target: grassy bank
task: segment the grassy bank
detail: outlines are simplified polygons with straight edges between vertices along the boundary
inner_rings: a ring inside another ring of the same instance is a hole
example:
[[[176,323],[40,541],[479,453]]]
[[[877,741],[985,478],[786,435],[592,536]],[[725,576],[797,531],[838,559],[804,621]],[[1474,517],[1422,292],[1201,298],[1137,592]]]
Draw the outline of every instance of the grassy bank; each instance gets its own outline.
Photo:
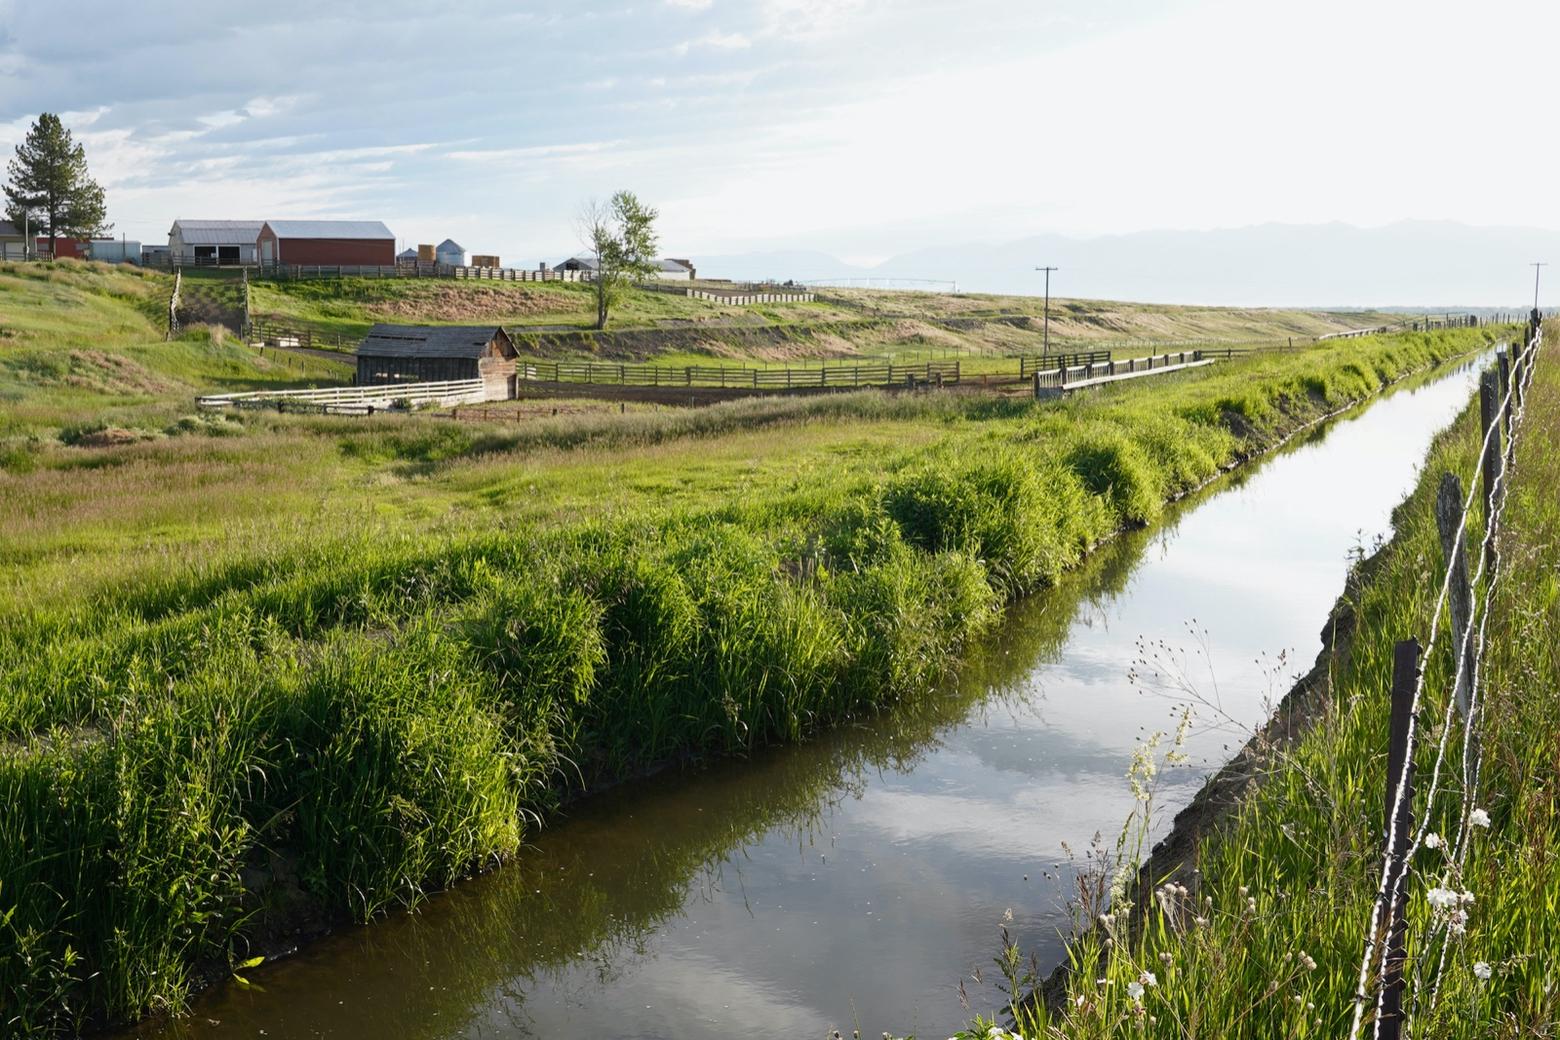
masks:
[[[1110,912],[1108,930],[1092,930],[1076,942],[1063,1010],[1026,1007],[1020,1025],[1028,1036],[1312,1037],[1348,1035],[1363,944],[1380,869],[1389,683],[1394,641],[1427,633],[1443,564],[1432,504],[1443,472],[1476,482],[1477,408],[1473,407],[1434,445],[1418,488],[1395,514],[1395,539],[1352,580],[1341,615],[1352,631],[1345,650],[1304,710],[1315,722],[1296,744],[1267,753],[1259,780],[1223,825],[1201,841],[1191,863],[1138,907],[1136,921]],[[1560,507],[1553,494],[1560,481],[1560,371],[1549,357],[1540,360],[1501,535],[1505,574],[1494,598],[1486,670],[1483,780],[1472,804],[1488,812],[1489,828],[1470,827],[1467,860],[1459,872],[1449,861],[1463,790],[1461,726],[1453,731],[1440,794],[1432,805],[1425,802],[1449,684],[1451,654],[1445,639],[1428,661],[1415,819],[1446,839],[1419,850],[1409,894],[1409,958],[1413,1035],[1432,1037],[1548,1036],[1560,1018],[1553,973],[1560,947],[1556,830],[1560,823],[1555,763],[1560,760],[1560,665],[1553,634],[1560,629]],[[1437,999],[1430,999],[1441,946],[1430,942],[1435,914],[1426,895],[1432,885],[1473,892],[1466,933],[1449,939]],[[1473,518],[1473,544],[1478,545],[1480,517]]]
[[[447,279],[345,279],[252,282],[251,302],[254,313],[315,331],[319,342],[350,349],[374,322],[489,323],[505,325],[518,338],[524,352],[553,357],[599,357],[673,364],[709,364],[713,360],[773,363],[876,356],[899,360],[1015,354],[1040,351],[1042,302],[1036,297],[823,289],[814,302],[740,306],[660,292],[628,290],[606,333],[593,333],[594,305],[588,283],[455,282]],[[1325,333],[1383,324],[1394,319],[1380,314],[1253,308],[1214,308],[1081,300],[1055,300],[1050,317],[1054,343],[1143,341],[1304,341]]]
[[[1488,334],[1462,332],[1351,342],[1046,405],[864,396],[677,414],[567,420],[508,435],[414,418],[387,424],[259,417],[234,438],[146,443],[94,454],[67,445],[39,452],[31,472],[4,476],[4,507],[19,536],[8,548],[0,655],[0,795],[0,996],[15,1032],[68,1033],[86,1020],[179,1006],[201,961],[246,957],[244,937],[302,906],[323,917],[366,917],[515,851],[526,832],[571,794],[693,754],[735,753],[806,734],[926,688],[1011,598],[1044,587],[1116,529],[1153,520],[1164,502],[1320,414],[1375,392],[1384,381],[1474,347]],[[262,511],[237,533],[195,508]]]

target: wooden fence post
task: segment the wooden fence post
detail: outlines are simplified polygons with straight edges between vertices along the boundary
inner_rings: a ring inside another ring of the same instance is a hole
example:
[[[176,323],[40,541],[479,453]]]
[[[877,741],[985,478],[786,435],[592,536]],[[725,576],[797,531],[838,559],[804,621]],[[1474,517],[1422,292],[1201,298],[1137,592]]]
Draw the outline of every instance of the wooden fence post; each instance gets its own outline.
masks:
[[[1453,652],[1459,661],[1454,688],[1454,701],[1464,719],[1468,717],[1473,649],[1471,645],[1464,646],[1464,635],[1470,620],[1472,608],[1472,592],[1467,569],[1465,545],[1455,541],[1465,493],[1459,479],[1448,471],[1441,479],[1435,504],[1435,514],[1445,561],[1451,572],[1450,607],[1452,626]]]
[[[1386,790],[1387,880],[1387,912],[1384,929],[1380,1009],[1374,1032],[1376,1040],[1401,1040],[1403,1019],[1402,1002],[1404,987],[1403,970],[1406,959],[1406,857],[1412,820],[1413,764],[1408,755],[1415,688],[1418,676],[1420,648],[1417,638],[1398,642],[1394,648]]]
[[[1487,525],[1492,522],[1494,507],[1493,496],[1500,473],[1502,454],[1502,446],[1499,425],[1500,398],[1496,371],[1490,368],[1482,374],[1480,382],[1480,399],[1481,429],[1488,437],[1481,461],[1483,499],[1485,506],[1485,521]],[[1493,539],[1487,539],[1484,561],[1485,570],[1488,574],[1493,563]]]
[[[1500,399],[1506,403],[1502,410],[1502,426],[1505,443],[1504,460],[1509,465],[1512,449],[1512,430],[1515,412],[1515,396],[1512,390],[1513,370],[1509,351],[1502,349],[1497,353]]]

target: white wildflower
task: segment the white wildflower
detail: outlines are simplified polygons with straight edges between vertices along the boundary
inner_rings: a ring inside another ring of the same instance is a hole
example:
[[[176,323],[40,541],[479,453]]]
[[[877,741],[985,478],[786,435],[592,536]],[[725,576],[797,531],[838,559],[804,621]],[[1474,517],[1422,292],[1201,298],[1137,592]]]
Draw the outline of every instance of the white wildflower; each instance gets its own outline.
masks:
[[[1437,887],[1429,890],[1427,894],[1427,899],[1433,910],[1445,910],[1456,906],[1458,901],[1458,893],[1450,889]]]
[[[1481,808],[1474,808],[1469,815],[1469,822],[1471,825],[1483,828],[1489,828],[1491,824],[1490,817],[1487,811]]]
[[[1424,838],[1423,843],[1426,848],[1433,849],[1438,849],[1442,847],[1444,843],[1443,839],[1437,832],[1428,832]]]
[[[1477,961],[1473,966],[1473,972],[1476,977],[1482,980],[1488,980],[1492,975],[1492,969],[1489,963],[1482,961]]]
[[[1146,987],[1152,988],[1157,986],[1157,978],[1153,972],[1145,970],[1141,974],[1139,978],[1139,982]]]
[[[1140,1003],[1145,990],[1145,988],[1140,982],[1134,981],[1128,984],[1127,989],[1128,994],[1131,999]]]

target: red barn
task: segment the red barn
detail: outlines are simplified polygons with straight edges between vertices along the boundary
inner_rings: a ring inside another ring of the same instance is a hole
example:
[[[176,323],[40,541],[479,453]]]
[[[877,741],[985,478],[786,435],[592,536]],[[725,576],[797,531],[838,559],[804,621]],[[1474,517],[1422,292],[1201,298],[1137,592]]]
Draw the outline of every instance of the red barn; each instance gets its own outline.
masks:
[[[258,237],[259,258],[262,263],[276,262],[293,265],[333,265],[393,266],[395,262],[395,237],[381,221],[279,220],[264,222]]]
[[[62,238],[55,238],[51,252],[49,237],[41,236],[35,240],[35,256],[45,258],[51,257],[58,259],[68,258],[75,259],[88,259],[89,244],[87,240],[74,240]]]

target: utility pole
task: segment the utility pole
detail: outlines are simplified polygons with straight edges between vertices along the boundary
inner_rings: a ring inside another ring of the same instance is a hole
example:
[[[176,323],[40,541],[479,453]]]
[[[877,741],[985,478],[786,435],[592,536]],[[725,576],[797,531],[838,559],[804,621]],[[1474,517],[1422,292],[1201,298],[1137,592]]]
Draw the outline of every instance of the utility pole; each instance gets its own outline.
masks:
[[[1538,311],[1539,289],[1539,278],[1542,266],[1548,266],[1547,262],[1535,262],[1530,265],[1535,267],[1535,282],[1534,311],[1536,316]]]
[[[1060,269],[1053,266],[1036,267],[1035,270],[1045,272],[1045,296],[1043,354],[1049,354],[1048,344],[1049,320],[1049,274]]]

